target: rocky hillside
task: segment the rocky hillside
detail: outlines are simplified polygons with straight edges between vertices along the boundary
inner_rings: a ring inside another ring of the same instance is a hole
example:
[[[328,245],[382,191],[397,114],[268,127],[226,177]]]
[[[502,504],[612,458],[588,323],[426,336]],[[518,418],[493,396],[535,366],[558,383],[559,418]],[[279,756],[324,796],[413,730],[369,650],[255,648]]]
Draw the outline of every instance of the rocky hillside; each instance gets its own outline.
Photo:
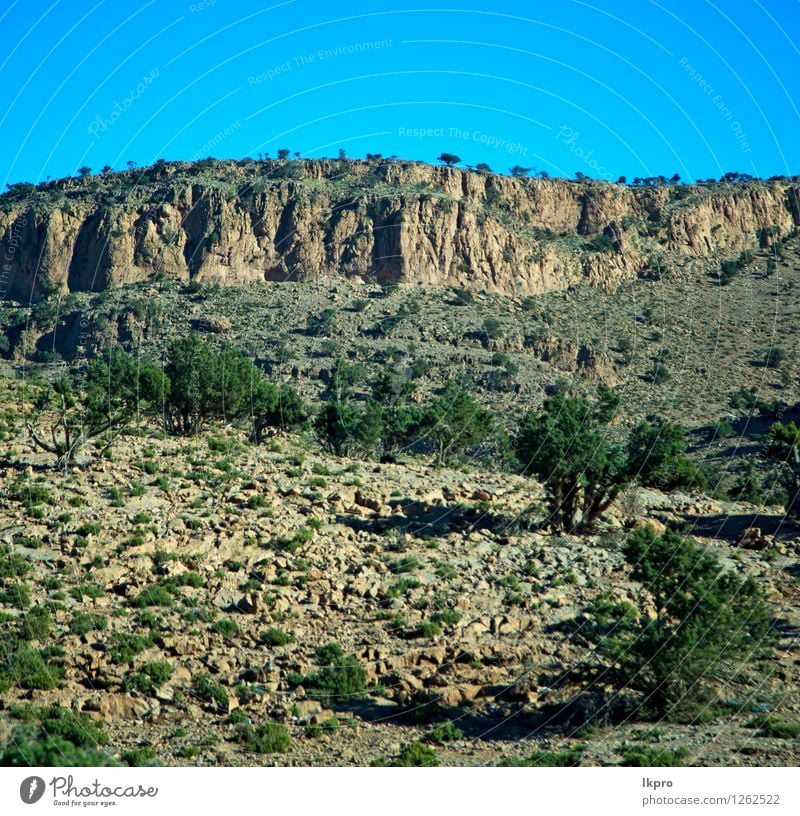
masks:
[[[146,169],[59,180],[38,185],[16,184],[0,200],[0,253],[5,257],[2,284],[6,297],[24,300],[54,291],[98,291],[158,276],[226,285],[265,280],[305,279],[337,274],[440,286],[456,286],[508,294],[539,293],[567,289],[584,280],[609,289],[648,270],[680,269],[688,273],[726,257],[783,239],[800,224],[796,179],[713,184],[636,187],[592,181],[512,177],[395,160],[208,161],[161,163]]]
[[[1,384],[10,461],[0,472],[0,637],[7,646],[0,668],[0,746],[19,728],[16,711],[53,706],[103,722],[109,738],[98,761],[166,765],[360,765],[394,761],[406,746],[421,741],[435,750],[442,765],[492,765],[536,755],[552,765],[561,751],[573,751],[584,765],[620,765],[627,752],[657,749],[693,765],[797,765],[800,702],[796,653],[798,529],[781,522],[781,510],[640,489],[609,509],[598,536],[580,537],[529,531],[519,523],[522,510],[541,499],[541,486],[520,476],[480,470],[463,471],[336,459],[308,449],[301,438],[279,437],[263,448],[247,444],[243,433],[223,430],[190,440],[165,437],[152,428],[119,440],[112,457],[65,476],[54,473],[45,457],[31,447],[16,417],[22,391],[11,380]],[[750,676],[740,699],[722,688],[720,701],[692,722],[642,722],[630,708],[607,726],[582,728],[599,690],[580,673],[588,654],[573,643],[565,624],[605,591],[612,600],[639,603],[643,592],[621,554],[621,542],[631,525],[682,525],[728,568],[759,580],[779,626],[778,650],[766,666]],[[320,695],[319,647],[336,641],[362,671],[363,691],[355,695],[344,681]],[[250,728],[265,724],[292,738],[266,747],[250,739]],[[22,625],[28,645],[11,648]],[[765,711],[775,728],[758,730]]]

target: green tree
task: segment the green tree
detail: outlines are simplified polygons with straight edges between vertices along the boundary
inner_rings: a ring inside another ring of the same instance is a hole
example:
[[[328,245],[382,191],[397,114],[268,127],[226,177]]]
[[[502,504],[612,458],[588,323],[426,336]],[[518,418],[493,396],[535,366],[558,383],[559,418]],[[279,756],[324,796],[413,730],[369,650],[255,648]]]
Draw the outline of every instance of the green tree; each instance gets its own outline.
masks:
[[[729,492],[730,498],[739,501],[743,501],[755,504],[761,504],[764,498],[762,487],[762,481],[757,469],[754,458],[749,458],[744,468],[731,488]]]
[[[775,422],[768,431],[768,439],[764,452],[767,457],[776,461],[782,465],[787,491],[786,512],[800,518],[800,427],[793,421],[786,424]]]
[[[261,442],[268,428],[282,431],[301,427],[308,419],[308,409],[295,390],[288,386],[283,386],[279,388],[264,378],[255,381],[252,392],[251,415],[253,440],[257,443]]]
[[[591,672],[620,688],[641,693],[641,711],[644,715],[682,717],[715,700],[715,685],[723,684],[727,694],[743,682],[747,667],[768,654],[771,647],[770,617],[759,587],[752,577],[744,578],[723,570],[717,559],[703,548],[669,530],[660,536],[645,526],[634,531],[628,538],[623,551],[633,579],[642,583],[655,612],[647,611],[644,600],[639,608],[602,597],[597,599],[580,621],[573,621],[577,640],[595,646]]]
[[[200,431],[206,422],[213,419],[228,421],[235,420],[249,415],[252,403],[253,391],[264,375],[240,352],[227,345],[217,350],[195,332],[173,342],[170,348],[165,372],[170,382],[170,389],[164,412],[166,429],[172,434],[193,435]]]
[[[668,490],[682,487],[702,489],[706,486],[706,479],[703,473],[685,454],[687,444],[683,427],[669,422],[655,415],[651,415],[637,423],[630,435],[627,448],[629,473],[642,484]]]
[[[62,377],[44,388],[39,397],[34,418],[27,421],[26,425],[33,441],[40,448],[56,455],[58,468],[66,471],[73,465],[77,456],[89,439],[98,438],[101,443],[99,453],[105,452],[128,426],[134,417],[159,408],[170,387],[159,366],[148,360],[138,360],[120,350],[114,350],[104,359],[95,359],[89,364],[84,381]]]
[[[422,410],[408,399],[413,387],[413,383],[406,374],[395,366],[389,365],[373,384],[371,397],[367,409],[377,414],[381,430],[380,442],[382,459],[392,461],[401,448],[410,444],[419,427]]]
[[[314,421],[314,427],[321,441],[336,455],[350,455],[371,452],[377,445],[381,436],[381,417],[374,404],[368,401],[364,408],[356,402],[351,386],[363,376],[363,372],[359,366],[337,359],[334,363],[324,397],[326,401],[319,410]]]
[[[523,419],[515,444],[517,456],[524,469],[535,475],[545,486],[551,522],[562,531],[589,530],[598,517],[607,509],[630,478],[623,445],[610,441],[607,429],[619,401],[610,389],[604,389],[593,404],[579,396],[569,397],[563,389],[544,402],[544,413],[529,412]]]
[[[461,162],[461,158],[455,154],[443,152],[437,157],[437,161],[440,161],[448,166],[452,166]]]
[[[437,466],[452,461],[467,450],[477,446],[495,435],[497,431],[494,418],[491,412],[480,406],[471,394],[454,381],[449,381],[441,395],[423,409],[419,421],[419,434],[433,449]]]

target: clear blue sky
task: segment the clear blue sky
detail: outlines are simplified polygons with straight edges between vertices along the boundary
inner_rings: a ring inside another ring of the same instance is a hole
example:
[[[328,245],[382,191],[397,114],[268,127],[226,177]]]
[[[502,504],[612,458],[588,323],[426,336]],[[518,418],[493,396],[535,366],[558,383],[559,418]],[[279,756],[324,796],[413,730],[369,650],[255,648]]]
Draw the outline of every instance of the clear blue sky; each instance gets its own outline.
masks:
[[[594,177],[640,176],[678,173],[690,181],[736,170],[762,176],[800,173],[800,4],[795,0],[527,0],[436,0],[427,4],[404,0],[332,2],[261,0],[136,0],[0,0],[0,183],[73,175],[79,166],[124,168],[127,159],[145,165],[159,158],[240,157],[287,147],[308,157],[335,156],[341,146],[353,158],[369,152],[432,161],[443,151],[456,153],[467,163],[487,162],[497,172],[517,164],[571,177],[576,170]]]

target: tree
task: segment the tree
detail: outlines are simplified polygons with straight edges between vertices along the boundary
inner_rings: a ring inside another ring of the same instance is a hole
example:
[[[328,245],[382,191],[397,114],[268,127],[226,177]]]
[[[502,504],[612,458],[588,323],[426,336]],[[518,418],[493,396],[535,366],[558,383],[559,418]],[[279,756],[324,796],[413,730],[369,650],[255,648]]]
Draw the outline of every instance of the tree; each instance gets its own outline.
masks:
[[[604,389],[594,404],[582,397],[569,397],[563,389],[544,402],[544,411],[540,414],[529,412],[523,419],[515,444],[517,456],[524,469],[534,474],[545,486],[551,522],[561,531],[587,530],[610,505],[630,477],[624,450],[621,444],[610,442],[606,429],[616,409],[618,398],[610,389]]]
[[[800,518],[800,427],[793,421],[786,424],[775,422],[768,431],[768,441],[764,450],[764,455],[782,465],[787,490],[786,513]]]
[[[322,442],[336,455],[350,455],[373,450],[378,443],[381,435],[380,417],[370,404],[364,409],[357,405],[348,389],[324,404],[318,412],[314,422],[314,427]]]
[[[249,415],[253,390],[262,378],[261,372],[240,352],[226,345],[217,350],[195,332],[173,342],[170,348],[165,372],[170,382],[170,390],[164,411],[165,427],[172,434],[193,435],[200,431],[206,421],[211,419],[234,420]]]
[[[394,366],[387,366],[373,384],[368,410],[378,414],[381,431],[380,440],[382,461],[393,461],[397,453],[403,446],[410,445],[419,427],[421,419],[421,411],[419,407],[411,403],[408,398],[414,385],[406,374]]]
[[[510,168],[510,174],[515,177],[523,177],[528,175],[534,168],[523,167],[519,165],[516,165]]]
[[[461,158],[454,154],[443,152],[437,157],[437,161],[440,161],[448,166],[452,166],[461,162]]]
[[[625,185],[627,184],[627,180],[626,176],[622,175],[618,178],[617,183],[621,185]]]
[[[761,504],[764,498],[761,485],[762,480],[758,472],[754,458],[748,458],[746,465],[729,491],[729,497],[734,500],[747,502],[755,504]]]
[[[330,334],[335,328],[337,310],[329,307],[323,310],[319,316],[313,315],[309,315],[307,319],[307,333],[311,336],[320,336]]]
[[[257,444],[261,442],[268,428],[273,428],[281,431],[301,427],[308,418],[308,410],[300,397],[295,390],[287,386],[278,387],[264,378],[256,379],[253,387],[251,409],[252,435],[253,439]]]
[[[77,169],[78,174],[82,177],[86,177],[91,173],[92,169],[85,165]]]
[[[495,423],[491,412],[479,405],[472,395],[454,381],[448,381],[442,394],[424,409],[419,420],[419,431],[422,438],[431,445],[434,451],[436,465],[442,465],[451,461],[470,448],[475,447],[495,434]]]
[[[282,161],[286,160],[290,154],[290,149],[278,149],[277,154],[278,159]]]
[[[58,468],[67,471],[73,465],[78,454],[88,440],[98,438],[102,443],[99,449],[101,454],[107,450],[135,417],[159,407],[168,392],[169,386],[159,366],[147,360],[137,360],[118,349],[110,353],[107,360],[97,359],[90,362],[82,388],[79,382],[63,377],[46,387],[40,395],[36,408],[36,421],[25,423],[33,441],[40,448],[56,455]],[[48,426],[46,432],[39,427],[43,423]]]
[[[591,653],[598,662],[590,670],[596,677],[641,695],[640,708],[645,715],[683,717],[714,701],[716,683],[724,683],[726,696],[741,682],[744,668],[768,653],[771,646],[770,618],[760,588],[751,576],[743,579],[723,569],[713,554],[669,530],[659,536],[649,527],[635,529],[625,543],[624,554],[634,580],[641,582],[649,597],[637,608],[628,602],[617,603],[601,595],[587,611],[575,632],[577,640],[597,646]]]
[[[655,415],[649,415],[646,419],[640,420],[630,433],[627,449],[629,474],[641,484],[667,490],[683,487],[703,489],[706,485],[706,479],[703,473],[685,454],[687,444],[683,427],[669,422]]]
[[[380,416],[369,403],[363,408],[356,403],[352,390],[352,385],[363,377],[363,368],[337,358],[332,368],[327,388],[323,396],[326,401],[319,410],[314,420],[314,427],[321,441],[333,452],[338,455],[347,455],[373,450],[378,443],[381,435]]]
[[[475,169],[476,171],[482,173],[491,173],[492,171],[490,166],[484,162],[476,164]]]

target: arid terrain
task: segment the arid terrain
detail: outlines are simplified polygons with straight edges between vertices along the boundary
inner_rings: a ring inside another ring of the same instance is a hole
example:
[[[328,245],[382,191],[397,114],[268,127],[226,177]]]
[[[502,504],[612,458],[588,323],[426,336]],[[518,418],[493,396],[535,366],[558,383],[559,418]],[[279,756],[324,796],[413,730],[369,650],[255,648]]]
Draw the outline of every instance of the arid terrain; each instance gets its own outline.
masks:
[[[441,765],[552,764],[621,764],[796,765],[800,759],[799,522],[785,514],[781,469],[761,455],[770,424],[800,419],[800,245],[796,179],[647,188],[497,176],[409,163],[290,162],[261,169],[231,162],[149,168],[134,185],[132,172],[12,190],[0,199],[0,251],[19,245],[0,317],[0,636],[10,645],[31,619],[25,646],[0,652],[0,745],[32,718],[19,706],[59,706],[103,724],[99,749],[112,762],[173,765],[367,765],[400,762],[411,744],[428,745]],[[169,435],[157,415],[136,416],[105,453],[90,442],[67,473],[32,439],[25,424],[54,413],[37,401],[40,390],[66,372],[78,378],[90,360],[113,348],[162,362],[173,339],[192,331],[243,351],[268,378],[292,386],[316,410],[325,398],[337,359],[357,366],[354,400],[366,400],[370,383],[391,364],[405,374],[412,404],[433,399],[450,379],[466,388],[511,438],[526,411],[538,411],[559,385],[590,398],[607,385],[621,398],[610,432],[621,436],[647,415],[658,414],[685,428],[688,455],[707,479],[703,490],[662,490],[634,482],[621,492],[590,533],[561,533],[545,523],[545,487],[492,447],[439,466],[425,449],[410,448],[390,457],[334,455],[311,429],[276,432],[256,446],[241,422],[212,421],[198,435]],[[686,718],[652,718],[627,691],[588,676],[589,653],[576,636],[598,597],[647,609],[650,600],[621,552],[626,535],[640,527],[680,531],[739,577],[752,576],[765,595],[776,640],[772,655],[746,667],[736,690],[719,683],[714,700]],[[759,497],[735,498],[748,466],[758,470]],[[286,727],[279,735],[257,731],[266,722]]]

